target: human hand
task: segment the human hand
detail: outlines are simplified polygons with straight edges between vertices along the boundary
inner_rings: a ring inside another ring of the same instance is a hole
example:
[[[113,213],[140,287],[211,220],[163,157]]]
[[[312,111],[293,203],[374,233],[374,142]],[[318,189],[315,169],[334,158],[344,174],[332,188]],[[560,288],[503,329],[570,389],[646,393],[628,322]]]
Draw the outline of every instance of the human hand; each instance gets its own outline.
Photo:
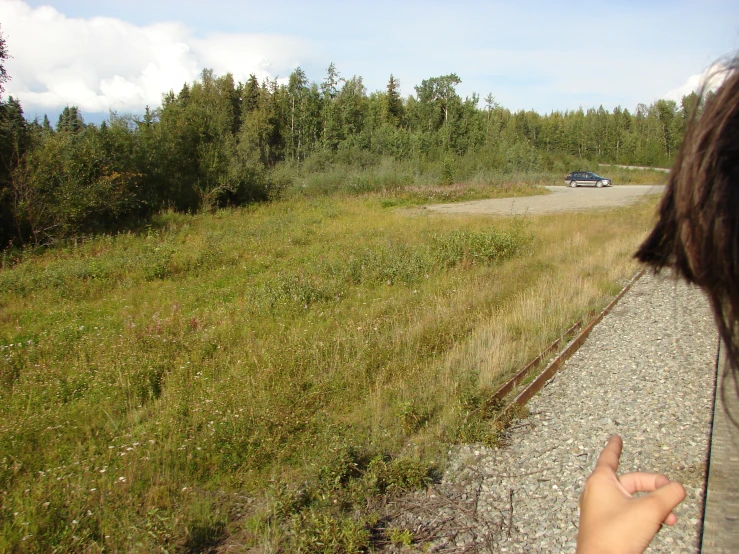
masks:
[[[580,522],[577,543],[577,554],[604,553],[640,553],[644,551],[664,523],[671,526],[677,522],[677,517],[672,511],[686,496],[685,490],[680,483],[672,482],[663,474],[638,472],[621,475],[616,474],[622,449],[622,439],[617,435],[613,435],[597,460],[594,471],[586,481],[584,490],[580,498]],[[648,493],[638,497],[631,496],[638,492]]]

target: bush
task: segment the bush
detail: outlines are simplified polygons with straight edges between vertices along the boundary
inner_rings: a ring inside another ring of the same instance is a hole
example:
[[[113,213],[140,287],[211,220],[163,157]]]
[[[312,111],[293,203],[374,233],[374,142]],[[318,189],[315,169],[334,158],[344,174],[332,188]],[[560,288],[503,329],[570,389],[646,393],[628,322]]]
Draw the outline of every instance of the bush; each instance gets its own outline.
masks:
[[[99,133],[93,131],[79,134],[59,133],[49,136],[40,147],[27,155],[13,175],[14,216],[23,233],[22,240],[30,239],[36,244],[47,244],[62,238],[112,229],[124,219],[138,212],[142,204],[139,194],[143,176],[127,164],[119,160],[106,148],[107,144]]]

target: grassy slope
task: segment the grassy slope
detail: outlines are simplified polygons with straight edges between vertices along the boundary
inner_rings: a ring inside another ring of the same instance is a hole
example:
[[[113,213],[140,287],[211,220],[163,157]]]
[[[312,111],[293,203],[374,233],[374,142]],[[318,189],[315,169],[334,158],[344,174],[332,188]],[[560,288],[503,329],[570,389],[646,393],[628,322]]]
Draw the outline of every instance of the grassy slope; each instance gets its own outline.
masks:
[[[371,494],[418,481],[412,472],[433,462],[449,441],[491,439],[484,417],[485,393],[586,312],[601,308],[636,269],[629,256],[651,222],[653,204],[591,214],[573,214],[512,220],[481,217],[407,217],[381,206],[382,199],[374,198],[290,200],[259,207],[198,216],[163,215],[147,234],[97,238],[79,245],[26,257],[0,275],[0,551],[113,551],[198,550],[228,531],[254,543],[285,544],[285,529],[310,528],[303,550],[322,533],[348,535],[340,550],[365,543],[369,536],[346,515]],[[271,498],[269,519],[252,507],[240,518],[234,498],[250,497],[241,504],[256,506],[265,495]],[[395,467],[384,454],[419,463]],[[287,492],[293,483],[305,483],[303,493]]]

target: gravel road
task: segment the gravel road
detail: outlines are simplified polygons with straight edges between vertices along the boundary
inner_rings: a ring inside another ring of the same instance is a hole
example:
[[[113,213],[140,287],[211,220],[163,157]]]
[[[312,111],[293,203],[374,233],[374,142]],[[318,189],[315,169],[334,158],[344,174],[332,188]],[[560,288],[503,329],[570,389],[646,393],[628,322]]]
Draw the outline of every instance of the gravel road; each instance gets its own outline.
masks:
[[[684,484],[688,496],[677,510],[678,525],[661,530],[648,552],[698,552],[704,487],[711,419],[717,337],[708,303],[700,291],[672,279],[645,274],[595,329],[581,348],[529,404],[529,417],[513,423],[499,449],[467,444],[452,451],[452,461],[442,483],[403,501],[391,525],[413,530],[417,538],[431,541],[430,552],[575,552],[579,495],[600,451],[611,434],[619,433],[625,442],[620,471],[659,471]]]
[[[428,211],[441,213],[490,214],[510,215],[527,213],[536,214],[604,208],[626,205],[634,202],[645,195],[652,194],[661,194],[664,189],[664,185],[623,185],[604,188],[585,187],[547,186],[552,194],[528,197],[482,200],[456,203],[428,205],[423,208]]]

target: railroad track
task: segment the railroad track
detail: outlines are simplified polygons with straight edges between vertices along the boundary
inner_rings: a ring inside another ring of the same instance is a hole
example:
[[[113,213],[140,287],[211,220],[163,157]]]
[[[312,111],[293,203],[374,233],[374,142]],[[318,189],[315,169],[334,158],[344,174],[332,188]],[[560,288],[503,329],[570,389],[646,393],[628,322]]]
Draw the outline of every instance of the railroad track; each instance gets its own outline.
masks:
[[[641,268],[606,307],[586,324],[582,321],[578,321],[534,359],[499,388],[493,396],[492,402],[504,406],[496,417],[496,421],[504,421],[510,418],[513,413],[525,405],[554,375],[585,341],[592,330],[613,308],[629,290],[636,281],[644,274],[645,270]],[[565,344],[565,347],[553,358],[549,357]],[[545,360],[549,360],[543,370],[540,369]]]

